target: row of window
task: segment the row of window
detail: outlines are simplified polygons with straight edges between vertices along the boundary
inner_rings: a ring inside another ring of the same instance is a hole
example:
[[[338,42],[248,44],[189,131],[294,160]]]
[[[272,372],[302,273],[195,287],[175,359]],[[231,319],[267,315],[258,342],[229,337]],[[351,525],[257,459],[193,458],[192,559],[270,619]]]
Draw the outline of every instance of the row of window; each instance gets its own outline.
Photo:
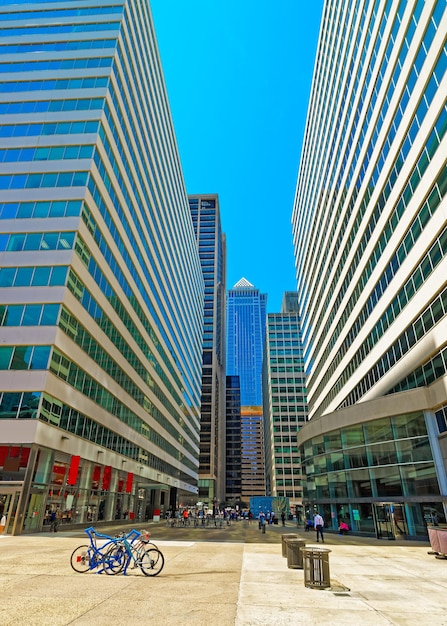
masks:
[[[351,498],[368,497],[378,498],[405,497],[435,495],[440,496],[439,487],[435,468],[433,462],[422,462],[420,463],[378,467],[335,472],[317,476],[307,475],[307,467],[304,468],[306,472],[306,479],[303,483],[304,489],[304,495],[306,499],[320,501],[327,498]]]
[[[37,418],[39,405],[41,396],[41,392],[0,392],[0,419],[33,419]]]
[[[13,326],[52,326],[57,324],[60,308],[60,304],[19,304],[15,305],[11,304],[0,305],[0,326],[12,327]]]
[[[388,393],[393,393],[419,387],[429,385],[442,376],[447,372],[447,349],[439,351],[439,352],[427,362],[422,365],[406,377],[397,385]]]
[[[78,172],[55,172],[47,173],[0,175],[0,190],[17,189],[33,189],[55,187],[86,187],[88,179],[88,172],[76,171]]]
[[[49,136],[61,134],[78,134],[97,133],[99,128],[99,121],[92,121],[61,122],[43,123],[19,124],[5,124],[0,127],[0,138],[14,137]],[[20,160],[30,160],[43,157],[35,157],[19,159]],[[73,157],[62,156],[57,158],[77,158]],[[56,158],[48,156],[46,158]]]
[[[4,345],[0,347],[0,370],[43,370],[47,369],[52,346],[6,346]]]
[[[6,267],[0,268],[0,287],[19,287],[42,286],[61,286],[65,285],[68,271],[68,267],[64,266],[39,266],[37,267]]]
[[[94,23],[74,24],[55,24],[36,26],[38,25],[31,25],[26,27],[6,28],[0,28],[0,37],[13,37],[15,38],[21,35],[35,35],[37,34],[52,35],[63,33],[80,33],[104,31],[119,30],[120,26],[120,22],[98,22]]]
[[[80,216],[83,203],[81,200],[63,200],[61,201],[48,201],[26,202],[0,203],[0,219],[23,219],[32,218],[63,217]]]
[[[74,232],[37,232],[35,233],[18,233],[12,234],[4,233],[0,233],[0,252],[7,251],[27,251],[50,250],[62,250],[73,249],[76,233]]]
[[[123,6],[104,5],[100,7],[96,6],[92,7],[85,6],[80,9],[72,8],[41,8],[30,11],[20,10],[16,6],[10,13],[2,13],[2,21],[14,20],[19,20],[34,21],[38,19],[49,20],[49,18],[84,17],[90,15],[98,16],[105,14],[121,14],[123,11]]]
[[[95,49],[116,48],[116,39],[90,39],[92,40],[49,42],[28,43],[22,42],[19,44],[6,44],[0,46],[0,54],[13,54],[17,53],[24,54],[37,52],[46,53],[44,52],[63,51],[88,50]],[[2,17],[5,15],[3,12]]]
[[[0,163],[11,163],[29,161],[62,160],[67,159],[76,159],[92,158],[94,150],[94,145],[81,145],[58,146],[48,147],[39,147],[11,148],[0,150]]]
[[[107,87],[109,78],[107,77],[88,77],[84,78],[78,78],[50,79],[30,81],[20,81],[0,82],[0,93],[9,93],[50,90],[84,89],[103,88]]]
[[[0,63],[0,73],[31,72],[54,70],[54,71],[67,70],[76,70],[96,68],[110,67],[113,61],[113,57],[97,57],[93,58],[44,60],[38,60],[34,61],[28,60],[24,62],[18,62]]]
[[[21,114],[30,114],[35,113],[79,111],[102,110],[104,103],[104,98],[84,98],[80,99],[62,99],[46,100],[15,102],[0,102],[0,115]]]

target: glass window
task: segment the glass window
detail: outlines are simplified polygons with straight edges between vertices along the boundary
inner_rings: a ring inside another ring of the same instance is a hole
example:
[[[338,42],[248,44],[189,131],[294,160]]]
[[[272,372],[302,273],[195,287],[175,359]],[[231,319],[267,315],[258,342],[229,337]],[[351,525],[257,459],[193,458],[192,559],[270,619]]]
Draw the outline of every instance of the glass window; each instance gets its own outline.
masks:
[[[30,369],[47,369],[49,360],[50,352],[50,346],[36,346],[34,349],[30,365]]]
[[[38,304],[32,305],[28,304],[25,308],[25,312],[22,323],[25,326],[30,325],[32,326],[39,325],[40,315],[41,317],[42,305]]]
[[[391,426],[390,418],[384,418],[382,419],[364,423],[365,439],[366,443],[375,443],[381,441],[392,440],[393,436]]]
[[[11,370],[24,370],[28,369],[29,362],[32,350],[32,346],[16,346],[13,354],[13,358],[10,367]]]
[[[373,468],[370,470],[373,489],[373,495],[376,497],[394,497],[403,495],[401,479],[398,466],[392,466]]]
[[[0,370],[8,370],[10,365],[13,351],[13,347],[11,346],[0,346]]]
[[[392,418],[392,424],[396,439],[406,438],[411,437],[426,436],[427,432],[424,417],[422,413],[414,413],[410,414],[405,414],[398,416]]]
[[[18,268],[14,284],[16,287],[21,286],[30,286],[34,268],[30,267],[22,267]]]
[[[390,441],[368,447],[368,455],[370,459],[369,465],[378,466],[382,465],[397,464],[398,462],[396,449],[394,441]]]
[[[358,445],[364,443],[364,435],[363,430],[361,424],[353,427],[344,429],[341,431],[341,435],[343,443],[344,448]]]
[[[48,285],[51,271],[51,267],[36,267],[32,280],[32,286],[44,286]]]
[[[346,472],[349,497],[353,498],[356,497],[367,497],[372,496],[372,491],[370,478],[368,469],[357,469]]]

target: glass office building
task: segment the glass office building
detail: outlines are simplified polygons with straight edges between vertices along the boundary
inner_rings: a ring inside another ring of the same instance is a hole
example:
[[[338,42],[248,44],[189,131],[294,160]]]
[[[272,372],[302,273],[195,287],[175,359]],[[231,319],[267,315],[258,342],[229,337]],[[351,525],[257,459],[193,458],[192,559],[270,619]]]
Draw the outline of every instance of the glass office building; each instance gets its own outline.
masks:
[[[266,320],[267,294],[263,294],[244,277],[229,290],[227,297],[227,375],[240,377],[241,415],[242,499],[248,507],[250,497],[265,495],[264,457],[262,410],[262,367]]]
[[[211,508],[217,504],[225,501],[225,327],[226,259],[225,236],[222,232],[218,195],[189,195],[189,204],[198,246],[205,287],[203,356],[202,361],[202,379],[200,429],[199,481],[199,500]]]
[[[241,414],[240,391],[240,381],[238,376],[227,376],[226,379],[226,504],[235,508],[241,503],[242,493],[241,470],[242,459],[241,444]]]
[[[335,527],[344,516],[359,533],[367,529],[381,536],[387,534],[420,535],[431,514],[445,523],[447,500],[447,429],[445,419],[447,400],[447,266],[446,173],[447,13],[445,0],[358,0],[353,2],[330,0],[325,1],[292,219],[310,420],[297,437],[303,449],[302,463],[307,475],[309,513],[315,506],[324,509],[328,524]]]
[[[241,406],[260,406],[262,402],[262,365],[266,318],[267,294],[263,294],[244,277],[229,290],[227,298],[227,375],[239,375],[241,387]]]
[[[268,314],[263,366],[263,413],[266,485],[266,495],[275,497],[280,496],[288,498],[290,510],[302,517],[302,505],[303,487],[301,471],[301,462],[297,440],[297,433],[307,420],[307,406],[306,387],[297,292],[285,292],[281,312]]]
[[[177,503],[182,494],[197,495],[203,318],[203,279],[148,2],[117,0],[72,3],[40,2],[29,3],[4,1],[0,8],[0,298],[0,496],[6,502],[7,532],[20,533],[45,528],[53,511],[59,509],[66,524],[150,517]]]

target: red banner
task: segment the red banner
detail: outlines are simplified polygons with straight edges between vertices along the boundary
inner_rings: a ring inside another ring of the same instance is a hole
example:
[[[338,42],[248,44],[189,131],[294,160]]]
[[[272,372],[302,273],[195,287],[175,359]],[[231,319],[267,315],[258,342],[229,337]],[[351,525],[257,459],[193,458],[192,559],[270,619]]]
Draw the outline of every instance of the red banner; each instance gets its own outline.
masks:
[[[110,466],[105,466],[104,468],[102,484],[102,490],[107,492],[110,488],[111,479],[112,471],[112,467]]]
[[[70,485],[76,485],[78,474],[79,467],[80,463],[80,456],[72,456],[68,473],[67,484]]]
[[[126,489],[126,493],[131,493],[132,491],[133,480],[134,474],[129,472],[127,475]]]

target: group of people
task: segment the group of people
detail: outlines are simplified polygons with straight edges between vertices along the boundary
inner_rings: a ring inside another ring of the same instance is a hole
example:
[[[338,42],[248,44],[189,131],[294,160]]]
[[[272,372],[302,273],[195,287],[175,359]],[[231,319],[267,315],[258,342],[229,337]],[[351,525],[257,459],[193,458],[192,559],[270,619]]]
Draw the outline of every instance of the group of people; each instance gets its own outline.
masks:
[[[305,524],[305,531],[308,531],[313,528],[316,532],[316,541],[319,542],[321,538],[322,543],[324,543],[324,520],[322,516],[317,512],[316,512],[314,516],[313,521],[310,519],[306,519]],[[339,535],[346,535],[350,529],[347,523],[343,520],[341,520],[339,526]]]

